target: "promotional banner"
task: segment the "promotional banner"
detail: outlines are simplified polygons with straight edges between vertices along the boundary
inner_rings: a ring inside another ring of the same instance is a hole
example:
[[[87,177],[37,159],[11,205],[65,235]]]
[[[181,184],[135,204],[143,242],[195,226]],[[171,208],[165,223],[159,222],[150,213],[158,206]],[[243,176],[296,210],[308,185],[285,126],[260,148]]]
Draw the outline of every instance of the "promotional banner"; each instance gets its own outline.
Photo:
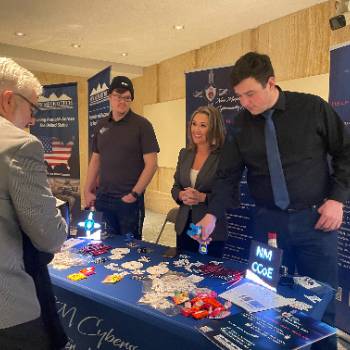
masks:
[[[39,138],[44,147],[44,158],[47,168],[50,183],[53,194],[58,198],[69,203],[72,215],[80,211],[80,172],[79,149],[78,114],[77,83],[67,83],[69,84],[45,85],[42,96],[38,99],[38,105],[41,110],[40,114],[36,119],[35,125],[30,128],[30,132]]]
[[[199,107],[205,105],[211,105],[217,108],[221,113],[224,119],[226,126],[230,131],[234,122],[234,118],[241,109],[238,98],[234,95],[229,78],[232,67],[228,65],[228,67],[215,68],[211,69],[191,72],[186,73],[186,121],[188,123],[193,112]]]
[[[228,137],[232,137],[234,129],[234,119],[242,108],[230,85],[230,74],[232,66],[224,67],[186,73],[186,125],[188,125],[192,113],[199,107],[205,105],[211,105],[217,108],[221,113],[226,125]],[[228,233],[229,237],[225,247],[224,258],[231,259],[241,262],[247,262],[249,255],[249,248],[252,237],[252,210],[254,205],[248,193],[248,187],[244,176],[241,185],[241,207],[237,209],[228,211],[227,216]]]
[[[343,120],[349,131],[350,123],[350,43],[332,48],[330,54],[330,81],[329,102]],[[338,255],[339,277],[339,286],[337,296],[337,326],[350,334],[350,203],[348,200],[344,209],[343,225],[339,231],[338,240]]]
[[[89,151],[89,156],[91,153],[91,147],[94,128],[98,121],[98,120],[108,116],[110,109],[108,97],[108,89],[110,84],[111,66],[110,66],[88,79],[88,119],[89,123],[88,129]]]

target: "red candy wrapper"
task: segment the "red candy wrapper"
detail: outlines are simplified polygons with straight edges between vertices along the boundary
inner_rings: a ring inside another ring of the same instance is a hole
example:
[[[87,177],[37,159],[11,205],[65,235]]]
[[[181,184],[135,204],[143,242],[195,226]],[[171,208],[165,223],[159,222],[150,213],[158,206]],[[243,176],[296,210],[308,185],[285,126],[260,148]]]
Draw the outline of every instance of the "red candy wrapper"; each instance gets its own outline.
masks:
[[[80,273],[84,274],[85,276],[89,276],[96,273],[95,271],[95,267],[91,266],[93,267],[88,267],[81,270],[80,269]]]

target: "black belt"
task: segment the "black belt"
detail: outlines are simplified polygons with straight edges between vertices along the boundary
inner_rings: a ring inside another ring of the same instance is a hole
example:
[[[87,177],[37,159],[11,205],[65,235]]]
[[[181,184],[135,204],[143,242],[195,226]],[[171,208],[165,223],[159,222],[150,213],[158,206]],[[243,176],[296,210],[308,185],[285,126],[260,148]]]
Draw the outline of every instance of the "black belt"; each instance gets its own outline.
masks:
[[[300,211],[310,209],[317,209],[319,205],[320,204],[313,204],[315,205],[303,206],[298,207],[300,206],[298,206],[294,208],[295,207],[290,207],[284,210],[282,210],[290,213],[291,213]]]
[[[293,205],[285,209],[282,209],[276,206],[272,205],[265,205],[255,204],[259,207],[265,208],[269,210],[274,210],[286,212],[291,213],[297,212],[310,209],[317,209],[321,204],[322,203],[318,203],[316,204],[312,204],[308,205],[308,204]]]

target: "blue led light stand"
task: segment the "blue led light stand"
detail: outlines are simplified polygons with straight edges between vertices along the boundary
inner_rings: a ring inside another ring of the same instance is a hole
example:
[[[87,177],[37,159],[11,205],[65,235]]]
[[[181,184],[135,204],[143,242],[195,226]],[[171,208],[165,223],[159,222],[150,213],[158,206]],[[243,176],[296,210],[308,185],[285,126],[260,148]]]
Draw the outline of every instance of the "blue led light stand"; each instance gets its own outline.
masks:
[[[105,234],[105,223],[103,220],[103,216],[102,212],[98,212],[93,207],[86,210],[82,210],[77,220],[75,225],[77,232],[77,237],[83,237],[87,239],[96,240],[100,240],[104,238]]]

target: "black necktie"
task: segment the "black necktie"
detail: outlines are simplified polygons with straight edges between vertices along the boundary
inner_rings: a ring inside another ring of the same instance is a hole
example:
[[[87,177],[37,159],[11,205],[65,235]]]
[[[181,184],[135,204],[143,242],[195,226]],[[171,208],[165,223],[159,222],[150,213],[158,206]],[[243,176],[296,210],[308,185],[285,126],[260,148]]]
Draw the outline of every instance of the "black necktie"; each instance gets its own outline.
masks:
[[[290,202],[288,191],[282,167],[280,155],[277,140],[275,127],[272,119],[272,115],[274,111],[273,109],[264,112],[263,115],[265,118],[265,135],[266,149],[268,164],[270,175],[272,188],[274,197],[274,201],[277,206],[282,209],[286,209]]]

